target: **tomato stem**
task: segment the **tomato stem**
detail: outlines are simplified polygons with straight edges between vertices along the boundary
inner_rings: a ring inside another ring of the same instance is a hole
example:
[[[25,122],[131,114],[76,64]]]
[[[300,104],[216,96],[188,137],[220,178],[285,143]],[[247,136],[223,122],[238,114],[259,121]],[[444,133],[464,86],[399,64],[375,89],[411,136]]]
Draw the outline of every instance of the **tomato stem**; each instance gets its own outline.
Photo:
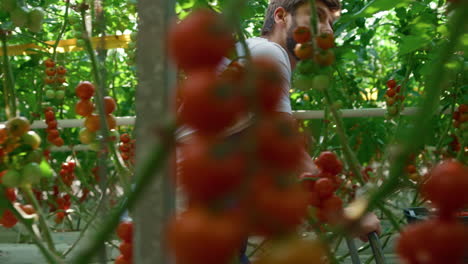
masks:
[[[22,188],[22,190],[28,200],[30,200],[38,215],[39,221],[39,225],[44,236],[44,238],[48,246],[51,251],[56,252],[55,246],[51,235],[51,232],[44,217],[45,214],[42,211],[42,209],[39,203],[33,193],[30,186],[27,186]]]
[[[2,43],[3,59],[3,69],[5,77],[4,80],[4,91],[6,103],[6,115],[8,119],[17,115],[16,99],[14,87],[14,79],[8,55],[7,40],[6,33],[0,31],[0,38]]]

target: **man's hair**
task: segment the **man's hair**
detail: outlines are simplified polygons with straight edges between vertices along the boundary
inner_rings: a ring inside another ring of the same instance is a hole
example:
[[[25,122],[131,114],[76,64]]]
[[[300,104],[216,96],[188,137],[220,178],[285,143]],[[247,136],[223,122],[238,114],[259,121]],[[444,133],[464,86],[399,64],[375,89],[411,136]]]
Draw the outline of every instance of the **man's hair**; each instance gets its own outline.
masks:
[[[261,35],[264,36],[270,34],[273,30],[275,22],[274,17],[274,13],[277,8],[281,7],[285,9],[286,11],[294,16],[297,8],[302,5],[308,2],[310,0],[270,0],[265,16],[264,24],[261,31]],[[327,6],[331,11],[335,12],[340,10],[341,8],[340,0],[319,0]]]

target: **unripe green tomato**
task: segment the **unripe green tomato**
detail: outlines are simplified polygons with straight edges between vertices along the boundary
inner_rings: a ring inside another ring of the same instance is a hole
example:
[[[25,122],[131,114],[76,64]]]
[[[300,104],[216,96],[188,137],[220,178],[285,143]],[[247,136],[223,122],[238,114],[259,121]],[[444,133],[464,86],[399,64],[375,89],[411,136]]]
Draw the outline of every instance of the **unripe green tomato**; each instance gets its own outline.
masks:
[[[13,23],[16,27],[23,27],[27,24],[28,20],[28,11],[26,8],[22,7],[16,7],[10,14],[10,18]]]
[[[89,149],[92,151],[96,151],[96,152],[100,150],[100,143],[96,141],[93,141],[95,142],[90,142],[92,143],[88,144]]]
[[[26,157],[26,162],[34,162],[40,164],[42,160],[43,156],[42,151],[38,149],[31,151]]]
[[[21,185],[22,180],[21,175],[18,171],[11,169],[6,172],[1,179],[2,183],[7,187],[17,187]]]
[[[39,182],[42,176],[42,172],[40,167],[39,164],[33,162],[28,164],[23,168],[21,172],[22,174],[22,185],[27,184],[34,184]]]
[[[1,1],[0,2],[0,8],[8,12],[12,12],[17,6],[17,0],[3,0]]]
[[[55,93],[55,98],[59,100],[63,100],[65,96],[65,91],[61,90],[57,90]]]
[[[91,132],[85,128],[82,128],[79,133],[79,139],[82,144],[90,144],[96,140],[96,133],[92,132]]]
[[[323,91],[328,88],[328,87],[330,83],[329,77],[325,75],[318,75],[313,78],[312,85],[313,89],[320,90],[318,91]]]
[[[37,33],[40,31],[41,31],[44,18],[45,14],[43,10],[40,8],[33,8],[28,14],[28,27],[31,32]]]
[[[128,49],[131,49],[132,50],[136,48],[136,42],[132,42],[134,41],[128,43]]]
[[[55,98],[55,91],[51,89],[49,89],[45,91],[45,94],[46,98],[51,99]]]
[[[118,140],[120,137],[120,136],[117,130],[113,129],[112,128],[109,132],[109,139],[114,142]]]
[[[132,32],[130,35],[130,37],[131,41],[135,42],[137,39],[137,34],[139,33],[135,32]]]
[[[36,149],[40,146],[41,142],[41,139],[39,135],[38,135],[33,131],[29,131],[21,137],[23,144],[31,146],[31,147],[34,151]]]

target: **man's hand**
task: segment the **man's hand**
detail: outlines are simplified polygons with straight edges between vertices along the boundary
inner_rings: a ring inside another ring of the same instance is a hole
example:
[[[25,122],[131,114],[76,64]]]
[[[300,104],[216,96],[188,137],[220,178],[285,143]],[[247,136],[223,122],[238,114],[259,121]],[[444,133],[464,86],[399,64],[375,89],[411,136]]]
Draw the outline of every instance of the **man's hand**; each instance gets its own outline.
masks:
[[[373,213],[368,213],[362,218],[359,226],[359,230],[357,234],[357,235],[361,241],[365,242],[369,241],[367,235],[372,232],[376,232],[379,236],[381,232],[381,226],[380,221],[377,216]]]

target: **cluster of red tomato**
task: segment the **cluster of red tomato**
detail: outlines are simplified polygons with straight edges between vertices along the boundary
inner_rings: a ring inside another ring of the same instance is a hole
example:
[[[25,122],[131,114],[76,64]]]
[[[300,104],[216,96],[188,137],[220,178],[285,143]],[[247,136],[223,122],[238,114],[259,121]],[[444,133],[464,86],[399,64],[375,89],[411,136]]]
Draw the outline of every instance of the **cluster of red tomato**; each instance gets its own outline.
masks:
[[[66,80],[65,75],[67,71],[64,66],[56,66],[55,61],[51,58],[50,58],[46,60],[45,59],[44,64],[46,68],[45,71],[46,76],[44,82],[49,86],[47,90],[45,90],[45,97],[48,99],[54,99],[63,100],[65,96],[65,91],[66,87],[62,85]]]
[[[320,170],[318,174],[306,173],[302,174],[300,177],[302,184],[309,194],[309,205],[315,207],[315,213],[318,220],[324,223],[332,223],[342,217],[343,209],[343,200],[335,194],[343,181],[337,176],[342,172],[343,166],[341,162],[334,153],[324,150],[314,162]]]
[[[457,219],[457,212],[461,209],[468,207],[468,167],[457,161],[450,160],[446,160],[432,168],[421,188],[421,193],[423,197],[431,202],[433,206],[437,208],[437,217],[429,220],[409,225],[402,233],[397,245],[397,251],[402,258],[406,260],[408,264],[431,263],[463,263],[464,254],[468,251],[468,228]]]
[[[65,185],[70,186],[75,178],[74,170],[76,166],[76,163],[73,161],[70,161],[62,163],[60,172],[59,173],[60,176]]]
[[[57,191],[54,190],[53,198],[54,196],[55,198],[55,204],[50,203],[50,212],[56,212],[54,220],[56,224],[60,224],[63,220],[68,214],[67,210],[70,209],[71,205],[71,195],[67,194],[62,194],[62,196],[60,196],[57,188]]]
[[[120,136],[120,143],[119,148],[121,156],[124,161],[129,162],[133,165],[135,162],[135,151],[136,143],[134,139],[132,140],[129,135],[128,133],[125,133]]]
[[[84,128],[80,130],[79,137],[80,141],[84,144],[91,144],[96,141],[96,133],[100,128],[100,118],[98,114],[93,113],[95,109],[95,106],[91,99],[94,95],[95,91],[95,88],[93,84],[87,81],[83,81],[78,84],[75,91],[77,96],[81,100],[76,103],[75,108],[76,113],[81,116],[85,117]],[[115,117],[112,114],[115,110],[117,106],[115,100],[109,96],[104,96],[104,108],[106,116],[107,126],[111,131],[115,130],[117,125]]]
[[[313,59],[318,65],[323,66],[328,66],[332,64],[335,60],[335,56],[333,51],[330,49],[334,47],[334,38],[333,34],[326,33],[318,35],[315,39],[315,43],[312,43],[312,35],[309,28],[302,26],[298,26],[293,33],[293,38],[297,43],[295,47],[294,52],[297,58],[304,60]],[[315,51],[314,47],[318,47],[320,49]]]
[[[403,110],[403,102],[405,98],[404,95],[400,94],[401,90],[401,86],[396,84],[396,80],[392,79],[387,81],[387,85],[388,89],[387,88],[385,96],[387,108],[387,112],[390,117],[397,115],[399,111]]]
[[[5,209],[1,215],[0,220],[0,225],[4,226],[6,228],[10,228],[14,226],[15,226],[18,221],[16,217],[14,215],[9,209]],[[15,188],[4,188],[4,193],[0,194],[2,197],[1,199],[5,199],[3,197],[4,197],[12,203],[15,202],[16,198],[16,192]],[[5,171],[1,172],[0,173],[0,184],[2,176],[7,172]]]
[[[118,236],[122,241],[119,247],[119,250],[121,254],[116,258],[115,263],[116,264],[129,264],[133,263],[132,257],[133,255],[133,248],[132,244],[133,236],[133,222],[129,221],[122,221],[119,225],[117,229],[117,234]]]
[[[54,145],[59,147],[63,145],[64,141],[62,137],[61,138],[58,129],[58,123],[56,119],[55,114],[52,107],[47,107],[44,112],[45,117],[45,121],[47,125],[46,134],[47,132],[47,140]]]
[[[180,124],[193,128],[197,131],[179,145],[177,151],[180,156],[177,171],[177,181],[187,196],[188,208],[168,223],[168,244],[177,262],[194,264],[229,263],[236,254],[249,234],[256,234],[270,237],[294,231],[307,215],[308,194],[297,181],[297,175],[304,149],[304,142],[297,125],[290,115],[274,113],[282,93],[282,81],[276,63],[267,58],[253,58],[246,62],[233,61],[221,74],[217,74],[217,66],[221,59],[234,49],[234,40],[228,26],[222,18],[212,11],[202,9],[193,12],[170,31],[169,42],[170,53],[175,62],[188,76],[177,88],[178,101],[177,117]],[[255,113],[251,126],[233,136],[225,137],[226,130],[249,112]],[[187,42],[187,33],[195,37]]]

